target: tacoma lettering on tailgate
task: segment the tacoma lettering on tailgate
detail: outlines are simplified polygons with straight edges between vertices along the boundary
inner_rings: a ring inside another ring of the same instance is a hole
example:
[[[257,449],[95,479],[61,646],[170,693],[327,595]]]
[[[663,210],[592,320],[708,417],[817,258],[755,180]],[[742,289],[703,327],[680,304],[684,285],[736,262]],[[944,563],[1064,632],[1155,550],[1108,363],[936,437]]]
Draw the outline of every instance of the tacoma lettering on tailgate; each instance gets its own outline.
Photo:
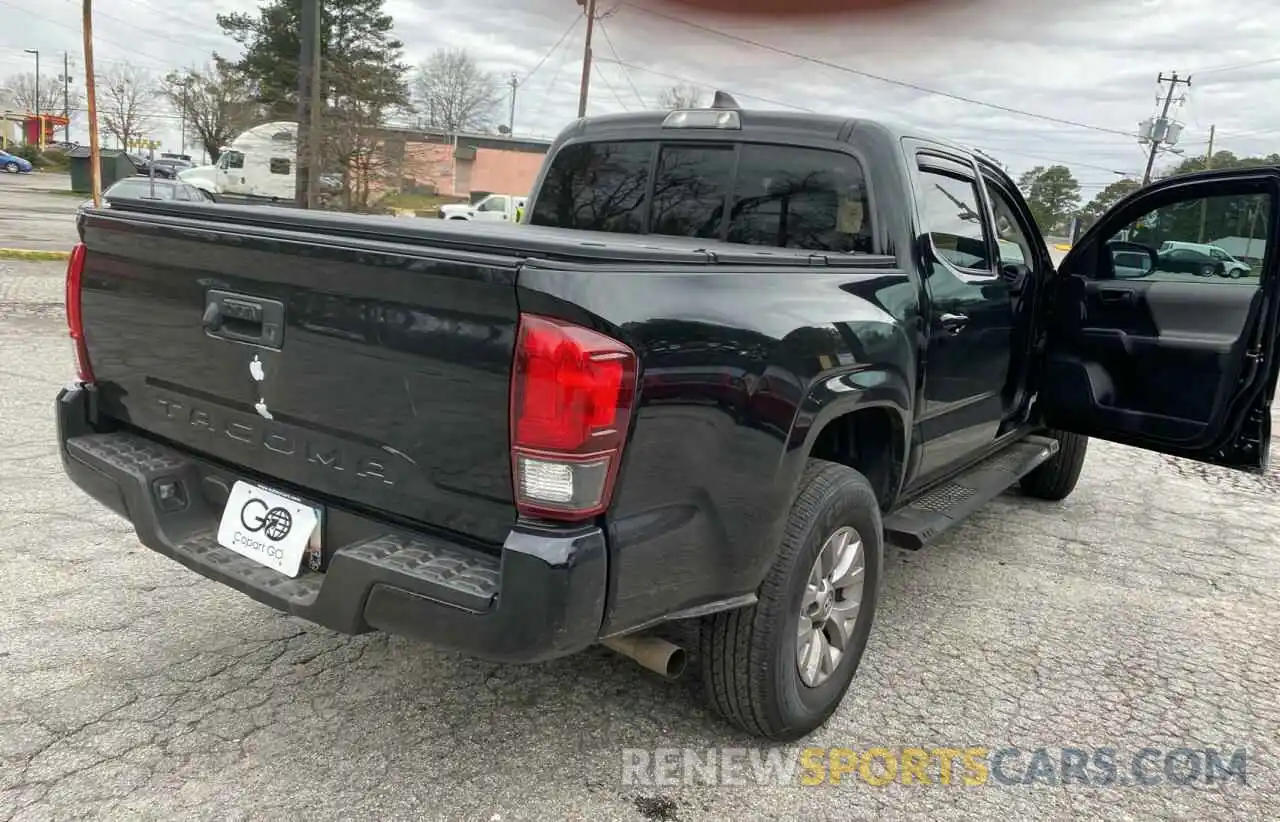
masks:
[[[155,400],[163,419],[206,434],[210,439],[235,442],[293,458],[300,463],[324,469],[334,475],[394,486],[401,480],[397,471],[383,454],[358,453],[361,449],[335,439],[311,432],[296,432],[279,423],[236,414],[225,409],[197,406],[187,399],[179,400],[157,396]]]

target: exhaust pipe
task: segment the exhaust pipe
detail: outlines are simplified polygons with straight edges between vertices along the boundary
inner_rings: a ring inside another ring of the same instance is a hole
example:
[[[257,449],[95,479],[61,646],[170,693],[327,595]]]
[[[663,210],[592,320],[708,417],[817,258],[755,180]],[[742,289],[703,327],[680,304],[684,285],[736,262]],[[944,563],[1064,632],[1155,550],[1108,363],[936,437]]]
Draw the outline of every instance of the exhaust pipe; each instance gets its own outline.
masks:
[[[658,637],[646,635],[624,635],[603,640],[602,644],[614,651],[630,658],[645,668],[655,672],[668,679],[674,679],[682,674],[686,665],[686,653],[683,648]]]

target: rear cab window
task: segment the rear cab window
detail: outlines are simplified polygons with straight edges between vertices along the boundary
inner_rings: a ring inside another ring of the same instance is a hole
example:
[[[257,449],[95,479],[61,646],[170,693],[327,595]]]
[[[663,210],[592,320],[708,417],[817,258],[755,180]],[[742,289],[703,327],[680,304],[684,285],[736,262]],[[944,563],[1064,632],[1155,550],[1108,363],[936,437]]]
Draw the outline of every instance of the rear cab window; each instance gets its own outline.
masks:
[[[740,142],[724,143],[639,140],[572,144],[561,149],[553,159],[529,219],[532,224],[587,230],[717,239],[734,243],[842,253],[871,253],[873,246],[869,204],[863,170],[854,156],[832,150]]]

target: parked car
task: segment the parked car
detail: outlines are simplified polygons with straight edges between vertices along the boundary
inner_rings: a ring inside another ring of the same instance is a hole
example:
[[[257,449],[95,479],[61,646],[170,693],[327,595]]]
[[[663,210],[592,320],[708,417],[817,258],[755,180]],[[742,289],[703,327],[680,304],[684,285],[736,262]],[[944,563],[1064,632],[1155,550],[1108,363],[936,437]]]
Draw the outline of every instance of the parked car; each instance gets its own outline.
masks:
[[[177,180],[159,179],[153,180],[136,176],[120,180],[103,191],[102,198],[104,206],[110,206],[112,200],[124,198],[157,201],[201,202],[215,202],[214,196],[196,187]],[[92,199],[82,204],[82,208],[92,207]]]
[[[1232,278],[1238,278],[1249,275],[1252,269],[1249,264],[1234,257],[1221,247],[1210,244],[1175,241],[1165,241],[1158,250],[1162,254],[1178,249],[1187,249],[1206,255],[1223,264],[1223,270],[1219,273]]]
[[[32,163],[23,157],[0,150],[0,170],[9,173],[29,173],[33,171],[33,167]]]
[[[154,165],[154,177],[166,179],[176,178],[177,171],[158,160],[154,162],[142,155],[131,154],[127,156],[133,164],[139,176],[152,176],[152,169]]]
[[[1206,253],[1190,248],[1173,248],[1167,251],[1159,252],[1157,259],[1157,268],[1162,271],[1192,274],[1205,277],[1226,276],[1226,268],[1223,261],[1215,258]]]
[[[1257,283],[1117,277],[1107,245],[1152,212],[1235,196],[1276,215],[1280,168],[1223,169],[1163,179],[1122,199],[1076,242],[1056,269],[1024,196],[996,162],[950,142],[871,120],[793,112],[745,111],[719,93],[714,108],[577,119],[549,147],[522,224],[411,220],[290,209],[125,200],[81,213],[65,291],[79,378],[56,396],[58,445],[66,473],[87,493],[131,521],[142,544],[258,601],[340,632],[393,631],[501,662],[538,662],[602,644],[669,676],[684,667],[684,649],[651,629],[678,620],[696,645],[711,706],[753,736],[789,741],[820,727],[842,703],[869,640],[889,544],[918,550],[1015,485],[1026,497],[1062,501],[1077,485],[1090,436],[1254,473],[1268,465],[1270,404],[1280,370],[1280,255],[1273,250]],[[1128,243],[1123,261],[1134,271],[1155,269],[1156,249]],[[1023,263],[999,260],[997,235],[1018,246]],[[893,638],[930,629],[897,624]],[[197,617],[175,609],[167,623]]]
[[[170,179],[176,178],[181,171],[194,167],[194,164],[189,161],[176,158],[166,158],[162,157],[154,160],[151,164],[155,166],[158,172],[162,169],[166,172],[165,176]]]

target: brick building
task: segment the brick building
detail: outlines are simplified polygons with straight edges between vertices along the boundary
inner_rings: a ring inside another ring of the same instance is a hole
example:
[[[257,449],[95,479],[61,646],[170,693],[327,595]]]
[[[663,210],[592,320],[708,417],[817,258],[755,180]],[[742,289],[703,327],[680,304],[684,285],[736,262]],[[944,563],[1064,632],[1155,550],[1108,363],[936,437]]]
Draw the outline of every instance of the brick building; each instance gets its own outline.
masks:
[[[390,173],[386,184],[393,186],[398,177],[400,190],[429,190],[438,194],[466,199],[486,193],[528,194],[551,141],[510,138],[492,135],[464,134],[453,136],[436,132],[393,129],[387,131],[383,145]]]

